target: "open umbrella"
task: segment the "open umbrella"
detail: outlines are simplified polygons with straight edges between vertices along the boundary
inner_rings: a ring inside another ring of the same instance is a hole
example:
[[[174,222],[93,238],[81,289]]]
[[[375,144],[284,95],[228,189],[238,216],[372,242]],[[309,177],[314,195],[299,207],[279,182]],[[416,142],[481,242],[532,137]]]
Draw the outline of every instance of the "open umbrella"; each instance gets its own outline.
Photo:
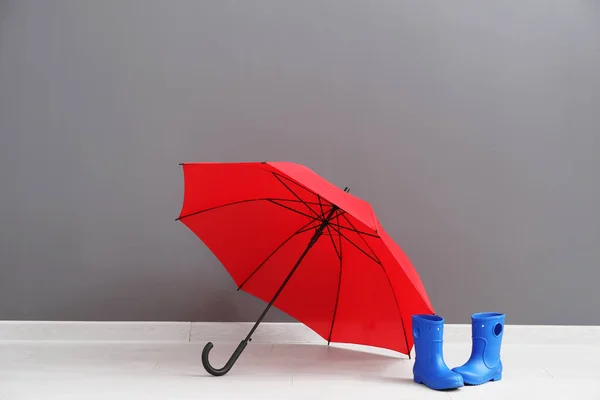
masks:
[[[208,357],[213,344],[207,343],[202,354],[203,365],[210,374],[217,376],[226,374],[246,347],[257,327],[273,305],[308,326],[328,342],[352,343],[391,349],[410,356],[413,343],[411,332],[411,315],[434,313],[433,309],[420,279],[407,256],[383,229],[370,205],[365,201],[337,187],[302,165],[284,162],[241,162],[237,163],[183,163],[184,181],[184,200],[178,219],[198,236],[226,268],[239,288],[269,303],[256,323],[222,369],[211,367]]]

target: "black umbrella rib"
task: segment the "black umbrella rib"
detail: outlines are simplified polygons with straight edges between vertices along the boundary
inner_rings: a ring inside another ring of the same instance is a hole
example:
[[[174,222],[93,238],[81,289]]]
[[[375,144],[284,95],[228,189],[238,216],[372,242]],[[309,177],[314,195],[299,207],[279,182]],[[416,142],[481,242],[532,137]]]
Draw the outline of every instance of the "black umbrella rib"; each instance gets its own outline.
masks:
[[[349,231],[354,232],[360,235],[363,235],[372,237],[376,238],[380,238],[380,236],[379,235],[366,232],[358,230],[357,229],[353,227],[349,227],[342,225],[331,223],[329,224],[331,225],[340,228],[345,229]]]
[[[325,215],[324,208],[323,210],[323,205],[321,201],[321,196],[319,195],[317,195],[318,200],[318,204],[320,208],[321,214],[324,215]]]
[[[310,226],[301,230],[302,231],[297,232],[297,234],[298,234],[310,231],[318,228],[318,225],[314,226]],[[314,222],[319,220],[314,219],[316,220],[311,221]]]
[[[269,254],[247,278],[241,283],[237,289],[239,291],[255,274],[270,258],[295,236],[303,232],[307,232],[304,229],[311,224],[317,220],[315,218],[304,225],[291,235],[278,246],[273,252]]]
[[[329,204],[323,204],[332,207],[336,206],[333,203],[326,199],[322,197],[316,192],[295,181],[284,175],[280,174],[276,172],[272,172],[272,173],[280,178],[285,180],[299,187],[305,191],[315,196],[316,197],[321,197],[321,200]],[[315,204],[315,202],[306,202],[309,204]]]
[[[383,271],[385,276],[386,276],[390,289],[391,290],[394,297],[395,302],[397,306],[397,310],[398,310],[401,323],[404,334],[405,342],[409,358],[410,359],[411,358],[407,335],[405,326],[397,297],[388,274],[382,264],[381,266]]]
[[[332,226],[332,230],[333,229],[338,232],[338,234],[360,251],[366,256],[376,263],[380,265],[382,265],[381,261],[377,258],[376,258],[369,254],[361,248],[340,231],[340,229]]]
[[[337,249],[334,241],[333,236],[329,227],[330,224],[332,224],[331,221],[334,218],[331,218],[326,228],[330,237],[333,246],[337,256],[340,258],[340,254]],[[318,195],[318,199],[321,212],[324,216],[324,211],[320,195]],[[334,215],[335,219],[339,219],[339,211],[336,211]]]
[[[341,286],[342,270],[342,260],[343,262],[342,253],[342,240],[341,236],[338,236],[339,246],[339,255],[338,253],[340,263],[339,266],[339,272],[337,292],[336,299],[333,316],[328,339],[328,346],[331,342],[331,340],[335,322],[336,320],[336,316],[338,308],[340,291]],[[336,220],[339,225],[339,215],[342,213],[337,213]],[[335,248],[335,243],[334,246]]]
[[[333,236],[329,227],[328,225],[326,228],[328,232],[333,246],[335,251],[338,258],[339,259],[341,259],[341,257],[340,253],[337,248],[335,244],[335,242]]]
[[[299,187],[305,191],[317,197],[318,195],[316,192],[302,185],[285,175],[283,175],[277,172],[271,171],[272,174],[293,184]]]
[[[376,258],[378,259],[377,255],[376,254],[365,239],[364,237],[360,236],[360,233],[359,235],[364,242],[367,247]],[[356,232],[361,232],[356,229],[356,228],[352,223],[346,216],[347,215],[343,215],[343,217],[347,222]],[[366,233],[364,233],[367,235],[370,235]],[[378,238],[380,237],[378,236],[377,236]]]
[[[206,212],[238,204],[266,200],[262,198],[257,198],[255,199],[249,199],[237,201],[220,205],[212,207],[202,210],[198,211],[176,218],[176,221]]]
[[[301,203],[303,202],[307,204],[315,205],[319,205],[319,203],[317,202],[306,201],[302,201],[290,199],[276,198],[272,198],[272,200],[280,201],[282,202]]]
[[[313,210],[303,199],[286,184],[277,173],[273,172],[272,171],[273,176],[289,191],[301,202],[313,213],[318,217],[322,218],[325,216],[319,216],[318,213]],[[314,194],[313,192],[310,193]]]
[[[314,216],[307,214],[295,209],[285,205],[279,203],[275,200],[268,199],[266,200],[278,206],[294,212],[314,220],[313,221],[313,222],[317,220],[321,221],[321,220],[320,216],[316,215]]]
[[[408,346],[408,342],[406,330],[399,304],[396,294],[388,274],[383,265],[379,260],[375,253],[363,237],[361,236],[366,245],[373,254],[377,257],[378,263],[381,267],[384,274],[388,282],[390,289],[392,292],[398,310],[401,323],[404,334],[407,351],[410,359],[410,350]],[[354,226],[350,220],[344,215],[341,216],[354,228]],[[363,251],[358,246],[356,247]],[[367,254],[364,251],[362,252]],[[355,243],[350,242],[353,244]]]
[[[230,206],[240,204],[252,202],[263,201],[268,201],[273,203],[279,206],[306,216],[310,218],[315,218],[308,214],[304,213],[282,204],[276,202],[287,202],[302,203],[303,201],[292,200],[288,199],[276,198],[256,198],[254,199],[248,199],[236,201],[212,207],[198,211],[176,218],[176,221],[206,212]],[[318,202],[313,204],[318,205]]]

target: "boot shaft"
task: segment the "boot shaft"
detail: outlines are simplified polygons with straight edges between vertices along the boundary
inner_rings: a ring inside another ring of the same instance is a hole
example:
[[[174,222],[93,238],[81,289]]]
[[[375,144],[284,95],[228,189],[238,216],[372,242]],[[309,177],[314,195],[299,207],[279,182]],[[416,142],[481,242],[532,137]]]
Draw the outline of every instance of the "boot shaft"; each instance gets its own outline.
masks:
[[[422,359],[439,356],[442,354],[443,336],[444,318],[436,315],[412,315],[412,327],[416,353],[420,355]]]
[[[489,368],[493,368],[500,362],[500,352],[504,329],[505,315],[500,313],[478,313],[472,315],[472,357],[482,357],[484,364]]]

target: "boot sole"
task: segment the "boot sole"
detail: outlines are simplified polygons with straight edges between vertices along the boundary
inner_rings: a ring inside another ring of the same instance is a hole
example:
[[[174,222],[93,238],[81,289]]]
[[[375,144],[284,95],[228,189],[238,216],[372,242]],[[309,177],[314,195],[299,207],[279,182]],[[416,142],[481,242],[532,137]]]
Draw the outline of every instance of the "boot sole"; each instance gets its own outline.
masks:
[[[478,386],[486,383],[492,381],[500,381],[502,378],[502,373],[500,372],[489,379],[484,381],[470,381],[464,380],[464,376],[463,378],[465,385],[474,386]]]
[[[421,384],[431,389],[436,390],[450,390],[457,389],[463,386],[465,385],[455,386],[444,387],[438,386],[430,386],[423,382],[423,381],[420,377],[416,376],[414,378],[415,383]]]

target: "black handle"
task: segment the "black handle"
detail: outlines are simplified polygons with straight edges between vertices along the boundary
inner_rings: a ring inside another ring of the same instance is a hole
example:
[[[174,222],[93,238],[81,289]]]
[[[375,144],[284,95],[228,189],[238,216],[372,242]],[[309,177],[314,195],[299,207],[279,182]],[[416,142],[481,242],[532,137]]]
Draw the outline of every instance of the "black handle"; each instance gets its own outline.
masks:
[[[230,358],[227,362],[222,368],[218,369],[213,368],[209,361],[209,354],[214,345],[212,342],[208,342],[205,346],[202,353],[202,363],[204,367],[207,372],[214,376],[221,376],[226,374],[233,366],[249,342],[246,340],[242,340]]]

